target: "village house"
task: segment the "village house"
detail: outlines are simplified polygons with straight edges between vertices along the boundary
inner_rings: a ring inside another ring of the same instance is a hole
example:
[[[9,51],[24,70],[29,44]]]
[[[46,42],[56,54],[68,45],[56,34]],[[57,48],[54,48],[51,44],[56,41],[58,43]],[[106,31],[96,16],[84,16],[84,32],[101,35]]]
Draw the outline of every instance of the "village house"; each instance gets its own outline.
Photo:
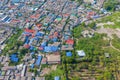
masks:
[[[53,54],[47,54],[46,56],[48,65],[49,64],[60,64],[61,62],[61,57],[59,53],[55,53]]]

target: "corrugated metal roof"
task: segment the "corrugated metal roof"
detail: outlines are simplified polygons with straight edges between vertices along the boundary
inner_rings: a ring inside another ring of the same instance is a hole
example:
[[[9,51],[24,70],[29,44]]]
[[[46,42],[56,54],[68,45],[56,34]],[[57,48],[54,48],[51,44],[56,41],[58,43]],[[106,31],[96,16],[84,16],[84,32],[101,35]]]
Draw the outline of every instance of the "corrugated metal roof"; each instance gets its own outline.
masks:
[[[39,55],[37,60],[35,64],[38,66],[40,65],[42,58],[43,57]]]

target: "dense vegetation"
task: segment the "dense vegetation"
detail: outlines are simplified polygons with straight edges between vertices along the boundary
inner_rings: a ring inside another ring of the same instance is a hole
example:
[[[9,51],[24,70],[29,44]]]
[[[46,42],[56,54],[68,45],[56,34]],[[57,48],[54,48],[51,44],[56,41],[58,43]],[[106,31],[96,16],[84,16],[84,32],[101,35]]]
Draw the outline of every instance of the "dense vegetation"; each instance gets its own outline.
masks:
[[[93,57],[92,56],[97,54],[98,55],[104,54],[103,53],[102,47],[108,46],[109,44],[109,42],[105,40],[103,40],[103,37],[107,35],[104,34],[100,35],[101,34],[95,34],[94,37],[90,38],[82,38],[78,40],[79,41],[75,43],[77,44],[75,48],[78,50],[82,50],[86,51],[86,53],[89,57]]]
[[[120,38],[118,38],[115,34],[114,37],[116,39],[112,39],[112,44],[115,48],[120,49],[120,43],[119,45],[120,39]]]
[[[118,0],[106,0],[106,2],[104,4],[104,8],[109,11],[114,11],[116,7],[117,4],[119,4]]]
[[[4,55],[5,54],[8,52],[10,51],[8,50],[13,50],[16,44],[17,47],[22,44],[24,44],[20,41],[17,41],[17,40],[21,34],[22,32],[22,30],[18,29],[17,29],[13,31],[15,32],[6,42],[6,46],[4,50],[3,51]]]
[[[64,65],[58,65],[56,70],[51,71],[50,73],[45,76],[46,78],[46,80],[50,80],[48,79],[54,80],[55,75],[56,76],[62,76],[60,77],[61,79],[62,80],[66,80],[65,71]]]
[[[116,12],[112,14],[112,15],[104,17],[96,21],[96,24],[101,23],[105,23],[110,22],[115,23],[113,25],[105,24],[104,27],[115,28],[120,28],[120,19],[119,15],[120,17],[120,12]]]
[[[112,42],[112,45],[117,48],[119,49],[120,47],[118,43],[119,43],[120,39],[115,36],[113,40],[107,40],[103,39],[108,37],[107,36],[106,34],[101,34],[95,33],[93,37],[91,38],[87,38],[80,35],[82,35],[81,32],[88,29],[95,29],[96,24],[97,23],[93,22],[90,24],[86,25],[83,23],[80,25],[74,28],[73,33],[74,31],[74,38],[76,42],[75,43],[75,50],[71,52],[73,52],[73,56],[70,58],[64,57],[62,58],[66,60],[66,65],[68,73],[69,79],[72,80],[76,79],[77,80],[81,80],[83,76],[84,77],[87,76],[89,78],[93,78],[93,77],[97,80],[115,80],[117,78],[118,72],[120,69],[119,65],[120,61],[120,52],[115,49],[112,46],[111,48],[110,42]],[[84,50],[86,54],[86,56],[82,58],[80,58],[77,54],[76,50]],[[105,53],[107,53],[111,56],[108,58],[105,57]],[[119,15],[120,14],[116,13],[111,16]],[[110,18],[106,20],[109,21]],[[74,61],[75,63],[71,62]],[[65,54],[64,52],[63,54]]]
[[[74,28],[73,31],[74,35],[73,33],[74,37],[75,38],[80,38],[81,34],[81,33],[85,28],[86,27],[85,23],[82,23],[82,24]]]

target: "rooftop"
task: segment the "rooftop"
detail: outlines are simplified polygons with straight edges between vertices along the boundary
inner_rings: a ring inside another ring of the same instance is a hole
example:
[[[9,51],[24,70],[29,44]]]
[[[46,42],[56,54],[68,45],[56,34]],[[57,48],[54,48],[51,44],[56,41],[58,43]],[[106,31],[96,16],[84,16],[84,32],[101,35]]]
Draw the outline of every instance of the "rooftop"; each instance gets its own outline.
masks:
[[[47,54],[46,57],[47,57],[47,61],[53,62],[52,61],[54,62],[55,61],[61,61],[61,57],[59,53],[55,54]]]

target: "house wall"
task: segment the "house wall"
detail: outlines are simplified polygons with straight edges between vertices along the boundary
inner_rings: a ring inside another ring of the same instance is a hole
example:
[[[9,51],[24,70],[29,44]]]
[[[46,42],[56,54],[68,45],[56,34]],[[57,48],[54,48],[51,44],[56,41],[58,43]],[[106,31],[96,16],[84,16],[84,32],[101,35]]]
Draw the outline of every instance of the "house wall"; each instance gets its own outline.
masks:
[[[60,64],[60,61],[49,61],[46,63],[51,64]]]

